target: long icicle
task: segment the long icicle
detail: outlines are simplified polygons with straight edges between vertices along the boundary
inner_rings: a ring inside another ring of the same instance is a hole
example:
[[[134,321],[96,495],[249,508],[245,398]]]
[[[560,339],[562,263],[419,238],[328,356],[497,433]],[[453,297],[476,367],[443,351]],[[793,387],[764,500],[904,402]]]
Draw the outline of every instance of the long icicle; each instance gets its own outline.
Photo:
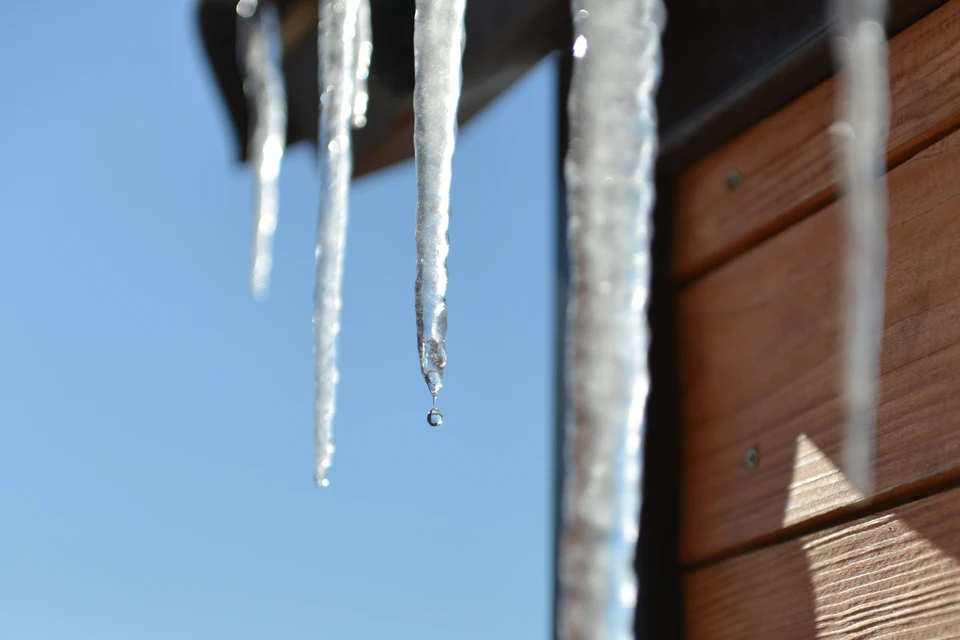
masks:
[[[243,0],[237,5],[240,52],[246,76],[244,87],[251,116],[249,140],[249,156],[255,183],[254,228],[252,254],[251,290],[254,298],[261,299],[267,296],[273,260],[272,247],[279,206],[278,183],[281,163],[286,143],[287,109],[282,62],[282,47],[279,31],[279,20],[274,7],[268,3],[258,7],[256,0]]]
[[[890,109],[886,38],[884,24],[887,12],[887,0],[833,0],[836,23],[835,56],[841,75],[839,112],[841,121],[834,127],[839,143],[846,211],[846,283],[844,297],[843,393],[847,421],[843,459],[844,471],[850,483],[866,497],[874,492],[873,455],[883,328],[886,260],[887,209],[885,174],[885,156]]]
[[[558,630],[562,640],[609,640],[631,638],[638,584],[632,568],[639,531],[645,406],[650,384],[647,364],[649,333],[646,315],[651,273],[652,210],[655,196],[654,171],[658,144],[655,96],[661,73],[660,37],[667,17],[662,0],[573,0],[575,29],[574,66],[569,105],[571,140],[565,166],[569,205],[568,244],[571,266],[566,363],[567,398],[563,525],[560,543]]]
[[[337,365],[337,340],[340,330],[341,290],[348,215],[349,188],[352,172],[351,128],[354,96],[355,66],[355,43],[360,0],[319,0],[319,76],[321,99],[318,143],[320,167],[320,210],[316,251],[316,275],[313,322],[316,387],[314,426],[315,442],[315,482],[322,487],[330,484],[327,475],[334,450],[332,430],[339,373]]]
[[[361,0],[359,8],[357,27],[356,50],[355,92],[353,106],[353,127],[362,129],[367,123],[366,113],[369,99],[368,86],[368,79],[373,49],[370,0]]]
[[[428,415],[428,422],[436,427],[443,418],[436,408],[436,399],[442,384],[443,371],[446,365],[445,338],[447,326],[446,288],[448,279],[447,262],[449,247],[450,192],[452,179],[452,164],[457,128],[457,114],[461,85],[461,61],[465,40],[464,16],[467,0],[417,0],[414,28],[415,78],[414,98],[415,132],[414,136],[418,190],[416,242],[417,250],[417,273],[415,287],[415,305],[421,370],[435,405]]]

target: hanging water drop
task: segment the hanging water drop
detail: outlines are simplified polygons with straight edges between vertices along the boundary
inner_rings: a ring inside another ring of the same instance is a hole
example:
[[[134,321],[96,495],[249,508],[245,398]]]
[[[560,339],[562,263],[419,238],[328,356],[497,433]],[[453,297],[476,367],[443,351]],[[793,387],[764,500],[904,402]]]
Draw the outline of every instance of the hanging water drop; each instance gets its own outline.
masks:
[[[437,407],[437,397],[434,395],[432,408],[427,415],[427,422],[433,427],[439,427],[443,422],[443,415]]]
[[[237,14],[242,18],[248,18],[252,17],[258,6],[258,0],[239,0],[236,7]]]
[[[844,335],[842,388],[847,420],[842,467],[850,483],[865,496],[872,495],[874,487],[873,461],[875,427],[883,327],[886,262],[887,205],[885,180],[887,135],[889,125],[890,105],[885,26],[887,0],[834,0],[836,32],[834,51],[837,66],[841,70],[838,108],[840,121],[834,128],[841,162],[846,224],[846,270],[842,324]]]
[[[461,61],[465,40],[464,14],[467,0],[417,0],[414,24],[415,85],[414,92],[415,131],[414,136],[418,191],[416,240],[417,252],[417,273],[415,285],[415,306],[420,366],[429,391],[434,398],[439,392],[446,363],[445,338],[447,323],[446,291],[448,278],[447,261],[449,246],[450,193],[452,177],[452,164],[457,128],[457,115],[461,86]]]
[[[567,410],[566,415],[563,524],[560,538],[558,632],[562,640],[610,640],[631,638],[637,589],[633,566],[639,528],[645,405],[650,384],[647,362],[649,335],[646,316],[651,274],[650,250],[657,138],[655,94],[661,74],[661,33],[667,16],[662,0],[574,0],[573,73],[569,104],[571,142],[565,164],[569,211],[568,244],[571,266],[565,364]]]
[[[282,65],[282,46],[279,30],[279,19],[272,3],[258,7],[256,0],[242,0],[237,4],[239,49],[245,73],[244,89],[251,117],[248,149],[255,185],[254,226],[253,235],[251,288],[254,298],[262,299],[267,295],[273,259],[272,248],[278,213],[279,172],[286,142],[287,106]]]
[[[328,486],[327,474],[334,453],[332,428],[339,372],[337,365],[337,341],[340,329],[341,290],[348,215],[349,188],[352,171],[351,128],[353,113],[357,25],[360,0],[320,0],[319,53],[319,85],[322,89],[319,120],[320,206],[316,251],[316,275],[313,322],[316,388],[314,422],[315,450],[315,480],[319,486]]]

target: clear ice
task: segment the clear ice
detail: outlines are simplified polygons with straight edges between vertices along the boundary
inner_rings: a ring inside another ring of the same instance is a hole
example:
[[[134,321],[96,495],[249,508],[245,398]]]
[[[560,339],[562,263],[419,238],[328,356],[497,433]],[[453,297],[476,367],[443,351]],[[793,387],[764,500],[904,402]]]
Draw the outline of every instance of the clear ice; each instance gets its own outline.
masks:
[[[417,273],[415,285],[415,306],[421,371],[431,394],[435,399],[441,387],[443,371],[446,365],[445,340],[447,325],[446,289],[448,280],[447,261],[449,246],[450,193],[452,176],[452,164],[457,128],[457,114],[461,85],[461,61],[465,40],[464,14],[467,0],[417,0],[414,27],[415,76],[414,103],[415,125],[414,141],[418,190],[416,239],[417,255]]]
[[[373,47],[370,0],[361,0],[359,8],[357,27],[356,53],[355,89],[353,107],[353,127],[358,128],[365,127],[367,120],[366,115],[369,98],[368,87],[369,70],[372,58]]]
[[[833,129],[838,143],[846,220],[846,273],[843,310],[844,344],[842,383],[847,423],[843,457],[844,472],[852,485],[866,496],[872,495],[874,487],[873,461],[876,412],[884,314],[887,217],[885,157],[890,110],[886,36],[884,26],[887,10],[887,0],[833,0],[836,29],[834,51],[837,65],[840,70],[839,119]]]
[[[320,205],[316,251],[316,275],[313,322],[316,387],[314,422],[315,446],[315,482],[321,486],[329,485],[327,475],[334,451],[332,429],[339,372],[337,365],[337,340],[340,330],[341,290],[348,215],[349,188],[352,171],[351,126],[353,117],[354,87],[356,72],[355,51],[360,0],[320,0],[319,49],[319,84],[321,91],[319,131]]]
[[[646,315],[651,273],[652,212],[655,198],[654,171],[658,145],[655,94],[661,74],[661,34],[667,15],[662,0],[574,0],[574,66],[569,104],[570,144],[565,165],[569,207],[568,244],[571,266],[566,347],[566,418],[563,523],[560,544],[558,631],[563,640],[607,640],[631,638],[637,591],[633,562],[639,531],[645,405],[650,384],[647,362],[649,335]]]
[[[278,213],[278,181],[286,140],[287,110],[282,63],[282,45],[279,32],[279,20],[274,7],[269,4],[258,7],[256,0],[244,0],[237,4],[239,50],[245,72],[244,91],[247,97],[251,118],[248,149],[255,185],[254,226],[251,284],[252,293],[255,298],[262,299],[267,295],[273,259],[272,248]]]

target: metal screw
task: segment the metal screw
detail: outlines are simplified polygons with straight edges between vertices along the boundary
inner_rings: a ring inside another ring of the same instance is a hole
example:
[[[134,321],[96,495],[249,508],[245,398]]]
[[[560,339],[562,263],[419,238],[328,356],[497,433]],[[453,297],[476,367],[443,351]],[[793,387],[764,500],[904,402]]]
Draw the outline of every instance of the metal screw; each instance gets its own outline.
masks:
[[[759,453],[756,447],[752,447],[747,450],[744,459],[744,461],[746,468],[751,470],[756,468],[759,463]]]
[[[728,176],[727,181],[728,188],[732,191],[737,189],[741,186],[743,182],[743,178],[741,173],[736,170],[732,170]]]

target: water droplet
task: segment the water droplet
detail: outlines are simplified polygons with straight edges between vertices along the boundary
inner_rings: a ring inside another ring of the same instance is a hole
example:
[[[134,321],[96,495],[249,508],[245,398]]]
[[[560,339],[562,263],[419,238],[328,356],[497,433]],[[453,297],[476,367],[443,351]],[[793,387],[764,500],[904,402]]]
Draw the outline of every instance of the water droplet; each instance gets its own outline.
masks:
[[[244,18],[251,18],[256,11],[259,3],[255,0],[240,0],[236,7],[237,14]]]
[[[427,417],[427,421],[430,426],[435,427],[440,426],[443,422],[443,416],[439,409],[435,407],[428,412]]]

